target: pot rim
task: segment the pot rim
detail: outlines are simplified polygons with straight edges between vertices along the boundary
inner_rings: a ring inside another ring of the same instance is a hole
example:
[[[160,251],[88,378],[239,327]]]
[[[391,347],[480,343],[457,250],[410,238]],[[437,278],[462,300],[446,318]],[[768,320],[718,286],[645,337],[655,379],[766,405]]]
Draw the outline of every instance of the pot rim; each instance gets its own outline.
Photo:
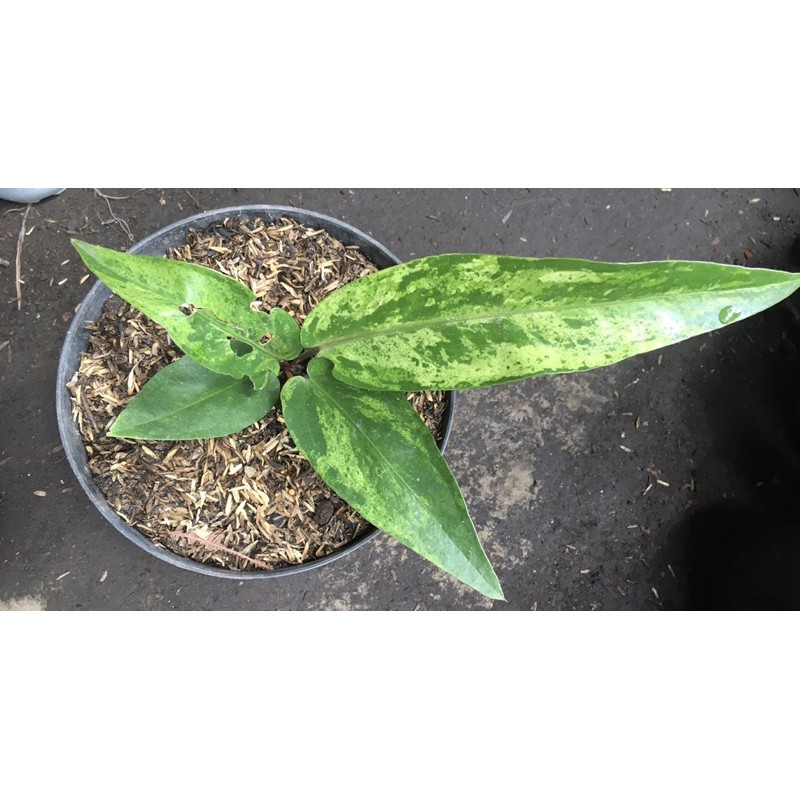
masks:
[[[239,571],[199,562],[156,545],[146,536],[124,522],[111,507],[92,479],[87,463],[86,451],[72,413],[71,400],[66,385],[75,373],[89,337],[84,325],[98,316],[112,292],[98,279],[81,302],[67,331],[58,364],[56,392],[56,409],[59,432],[67,459],[80,485],[92,503],[112,526],[126,538],[155,557],[180,568],[204,575],[241,581],[284,577],[320,568],[354,552],[382,532],[372,525],[363,533],[334,552],[312,561],[272,569]],[[371,236],[341,220],[316,212],[289,206],[249,204],[204,211],[165,226],[132,245],[127,252],[136,254],[163,255],[167,247],[184,242],[186,231],[191,227],[207,227],[230,216],[261,217],[274,221],[282,216],[290,216],[302,223],[322,227],[346,244],[358,244],[369,258],[382,268],[402,263],[395,255]],[[456,393],[448,390],[443,435],[439,450],[444,451],[450,436],[456,404]]]

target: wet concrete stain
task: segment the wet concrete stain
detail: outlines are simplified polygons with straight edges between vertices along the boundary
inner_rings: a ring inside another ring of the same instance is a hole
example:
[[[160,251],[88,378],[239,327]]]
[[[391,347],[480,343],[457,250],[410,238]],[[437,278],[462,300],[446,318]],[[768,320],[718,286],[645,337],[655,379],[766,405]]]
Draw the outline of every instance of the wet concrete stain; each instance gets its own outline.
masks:
[[[0,600],[0,611],[42,611],[46,610],[47,606],[46,600],[42,597],[26,596],[17,598],[13,598],[6,600]]]

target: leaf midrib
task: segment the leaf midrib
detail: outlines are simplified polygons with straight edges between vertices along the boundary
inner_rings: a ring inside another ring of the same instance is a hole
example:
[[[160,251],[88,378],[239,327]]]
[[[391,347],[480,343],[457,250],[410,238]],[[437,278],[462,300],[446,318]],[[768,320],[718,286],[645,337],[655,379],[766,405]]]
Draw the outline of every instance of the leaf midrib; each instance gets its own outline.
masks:
[[[367,434],[359,424],[357,420],[350,416],[342,406],[335,402],[336,397],[309,378],[317,390],[333,405],[338,408],[340,412],[353,426],[361,435],[378,455],[381,461],[388,465],[389,469],[416,499],[427,515],[447,537],[447,530],[441,525],[423,497],[416,491],[396,469],[393,464]],[[475,568],[460,548],[457,548],[468,563]],[[452,542],[452,538],[446,537]]]
[[[220,317],[212,310],[204,306],[196,307],[195,313],[205,312],[204,318],[219,330],[226,334],[229,334],[242,341],[250,345],[259,353],[267,358],[273,358],[265,349],[265,345],[262,345],[260,341],[251,337],[246,331],[232,322],[226,320]],[[241,355],[236,358],[243,358]]]
[[[151,424],[154,422],[163,420],[178,413],[182,413],[196,405],[203,403],[237,386],[242,380],[233,380],[228,386],[221,387],[217,390],[203,396],[176,409],[173,409],[169,414],[165,414],[161,416],[151,417],[146,424]],[[140,425],[134,426],[128,429],[134,431],[141,427],[146,423],[141,423]]]
[[[586,310],[590,308],[626,305],[672,297],[688,298],[704,295],[729,294],[734,291],[754,291],[765,290],[779,286],[781,282],[760,287],[746,287],[742,289],[710,290],[687,292],[675,292],[629,300],[594,300],[590,305],[573,303],[569,304],[561,304],[543,309],[520,309],[503,313],[487,313],[459,316],[440,317],[433,320],[416,321],[384,328],[374,329],[364,333],[345,336],[318,345],[321,354],[325,349],[337,347],[359,341],[410,332],[439,325],[468,324],[494,319],[505,319],[522,316],[531,316],[539,314],[564,312],[575,309]],[[800,287],[800,280],[794,282],[796,288]]]

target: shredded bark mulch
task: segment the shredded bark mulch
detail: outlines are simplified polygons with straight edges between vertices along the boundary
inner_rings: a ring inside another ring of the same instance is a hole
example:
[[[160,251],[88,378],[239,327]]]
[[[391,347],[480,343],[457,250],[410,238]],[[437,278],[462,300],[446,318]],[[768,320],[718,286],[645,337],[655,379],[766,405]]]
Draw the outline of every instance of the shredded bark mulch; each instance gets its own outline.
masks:
[[[239,571],[280,568],[313,560],[337,551],[371,526],[325,485],[294,445],[277,407],[259,422],[230,437],[184,442],[147,442],[117,439],[105,435],[114,420],[151,375],[181,356],[166,331],[115,296],[110,297],[98,322],[89,325],[90,343],[69,386],[74,416],[83,439],[93,480],[119,516],[158,545],[195,560]],[[344,245],[323,230],[313,229],[285,217],[276,223],[231,218],[206,230],[190,230],[185,245],[169,250],[166,257],[210,266],[245,283],[254,293],[263,309],[282,307],[301,323],[323,297],[346,283],[377,270],[356,247]],[[446,396],[441,391],[408,396],[438,440],[445,411]]]

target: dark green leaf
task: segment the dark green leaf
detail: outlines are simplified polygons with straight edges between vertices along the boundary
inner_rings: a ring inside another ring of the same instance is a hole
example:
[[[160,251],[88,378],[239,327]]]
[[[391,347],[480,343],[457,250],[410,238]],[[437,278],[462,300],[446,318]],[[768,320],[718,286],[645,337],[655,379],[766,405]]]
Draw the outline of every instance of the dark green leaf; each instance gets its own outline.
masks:
[[[255,391],[248,381],[231,377],[210,371],[188,357],[184,357],[157,372],[133,398],[111,427],[109,434],[122,438],[175,441],[212,438],[236,433],[264,417],[274,405],[280,392],[280,385],[276,375],[268,375],[267,386]]]
[[[251,309],[256,296],[240,282],[209,268],[183,262],[123,253],[73,240],[73,244],[87,267],[113,291],[146,315],[166,328],[177,345],[188,355],[211,370],[238,378],[249,377],[257,389],[266,386],[269,373],[277,374],[279,367],[276,358],[294,358],[301,350],[296,322],[282,311],[275,316]]]
[[[353,281],[326,298],[308,316],[300,337],[305,347],[320,347],[320,354],[334,363],[334,377],[354,386],[382,389],[420,390],[469,388],[511,381],[538,374],[580,371],[602,366],[706,332],[752,315],[784,299],[800,286],[800,275],[773,270],[751,269],[715,263],[678,261],[620,264],[550,258],[536,259],[481,255],[442,255],[411,262]]]
[[[375,525],[452,575],[491,598],[503,599],[502,590],[481,545],[459,489],[430,432],[401,393],[365,391],[346,386],[332,379],[330,362],[316,358],[308,364],[308,377],[294,377],[284,385],[281,397],[284,418],[296,445],[324,480],[349,504]]]

